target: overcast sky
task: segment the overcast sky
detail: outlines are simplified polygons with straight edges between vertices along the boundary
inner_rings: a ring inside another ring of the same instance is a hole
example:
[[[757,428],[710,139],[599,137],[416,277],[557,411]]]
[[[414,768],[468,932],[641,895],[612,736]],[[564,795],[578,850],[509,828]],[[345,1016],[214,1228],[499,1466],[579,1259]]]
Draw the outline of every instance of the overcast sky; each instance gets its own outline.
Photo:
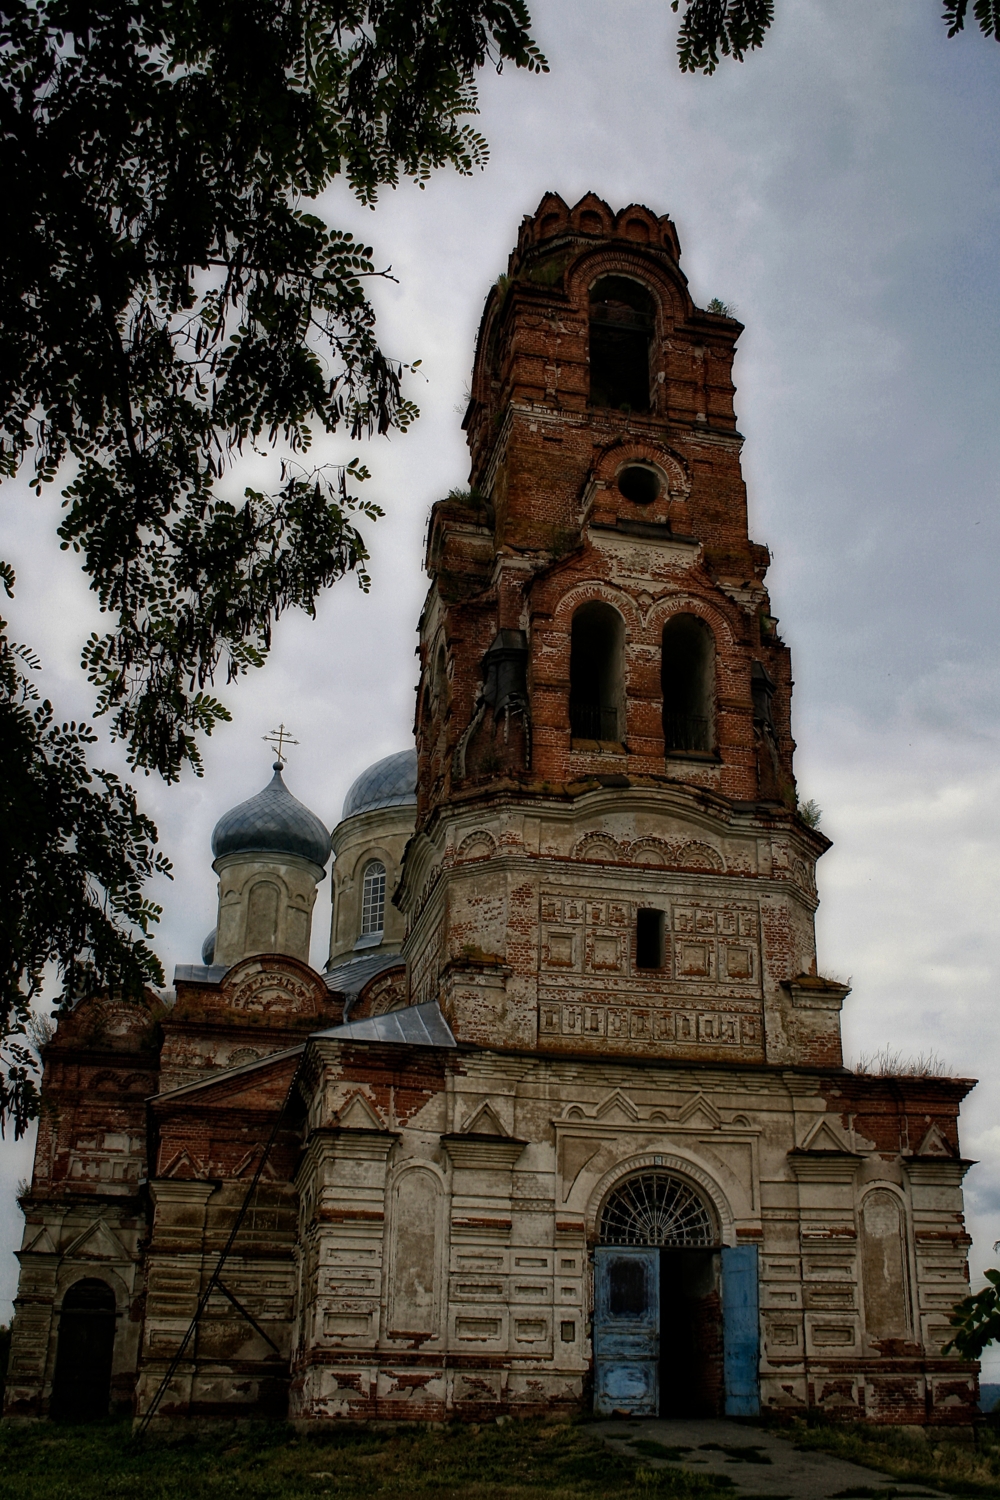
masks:
[[[819,970],[853,980],[843,1020],[847,1058],[887,1046],[911,1055],[935,1050],[955,1073],[982,1079],[964,1111],[964,1154],[980,1161],[966,1179],[975,1285],[1000,1235],[1000,1026],[998,1022],[1000,822],[998,621],[1000,129],[1000,47],[973,29],[949,42],[935,0],[777,0],[777,20],[764,49],[742,65],[724,62],[714,78],[680,76],[674,58],[675,18],[664,0],[533,0],[536,29],[552,73],[483,78],[481,126],[493,149],[488,169],[470,180],[442,172],[422,192],[408,183],[369,213],[335,190],[322,203],[331,220],[359,231],[399,280],[375,288],[385,350],[424,363],[411,391],[424,413],[410,434],[370,445],[368,491],[388,512],[371,532],[374,586],[367,597],[348,579],[328,594],[315,622],[291,615],[280,624],[270,664],[224,697],[235,717],[207,746],[205,777],[170,788],[144,780],[139,790],[176,870],[156,944],[166,968],[195,960],[216,915],[209,838],[217,816],[266,784],[271,757],[260,736],[284,719],[301,744],[289,757],[287,784],[331,826],[351,780],[372,760],[411,743],[423,536],[430,503],[468,478],[460,418],[483,301],[513,246],[519,221],[550,188],[572,203],[592,188],[616,209],[636,200],[675,219],[694,300],[724,299],[746,325],[734,369],[753,537],[772,548],[771,601],[793,655],[799,793],[818,802],[834,847],[820,863]],[[82,640],[101,620],[78,572],[53,541],[59,500],[8,483],[0,496],[0,550],[19,574],[11,627],[43,656],[42,686],[64,717],[89,715],[91,699],[76,667]],[[0,1146],[0,1320],[16,1284],[14,1181],[30,1172],[29,1142]],[[313,962],[326,956],[329,881],[317,902]],[[357,448],[331,443],[326,456],[348,458]]]

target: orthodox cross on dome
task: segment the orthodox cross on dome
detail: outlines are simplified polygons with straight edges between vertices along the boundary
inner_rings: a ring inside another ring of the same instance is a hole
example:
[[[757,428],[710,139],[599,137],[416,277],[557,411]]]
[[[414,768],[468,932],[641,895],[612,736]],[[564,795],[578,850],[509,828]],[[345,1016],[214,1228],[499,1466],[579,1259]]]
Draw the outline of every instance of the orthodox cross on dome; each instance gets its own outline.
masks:
[[[298,741],[291,737],[290,731],[281,723],[277,731],[272,731],[261,737],[264,741],[274,746],[276,750],[279,766],[284,766],[286,758],[284,752],[284,745],[299,745]]]

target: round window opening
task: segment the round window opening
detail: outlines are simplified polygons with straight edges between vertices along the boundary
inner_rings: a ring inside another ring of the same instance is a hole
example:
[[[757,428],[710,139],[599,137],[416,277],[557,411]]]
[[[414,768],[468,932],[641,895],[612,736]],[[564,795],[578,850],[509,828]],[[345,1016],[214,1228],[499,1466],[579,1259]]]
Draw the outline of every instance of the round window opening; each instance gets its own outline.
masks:
[[[641,505],[650,504],[658,498],[662,487],[659,475],[651,468],[640,465],[629,465],[618,475],[618,487],[623,496],[634,503]]]
[[[608,1245],[635,1245],[677,1247],[710,1247],[718,1242],[712,1217],[703,1199],[692,1186],[682,1179],[662,1171],[647,1171],[627,1178],[615,1188],[604,1206],[600,1224],[600,1243]]]

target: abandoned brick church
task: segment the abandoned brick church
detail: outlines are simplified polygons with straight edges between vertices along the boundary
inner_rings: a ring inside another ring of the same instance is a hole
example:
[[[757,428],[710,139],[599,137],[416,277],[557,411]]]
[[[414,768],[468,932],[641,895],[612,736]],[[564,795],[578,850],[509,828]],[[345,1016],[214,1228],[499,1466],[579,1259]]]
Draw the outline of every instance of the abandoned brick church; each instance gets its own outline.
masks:
[[[591,194],[571,209],[553,194],[521,225],[517,246],[484,308],[466,423],[471,487],[432,509],[414,748],[377,763],[354,784],[333,834],[286,789],[281,773],[214,830],[219,920],[199,964],[177,968],[174,993],[141,1009],[98,997],[62,1020],[44,1055],[44,1106],[25,1222],[6,1411],[13,1416],[140,1414],[325,1419],[483,1417],[550,1410],[682,1414],[818,1411],[879,1422],[963,1424],[976,1415],[977,1367],[943,1352],[951,1306],[968,1291],[958,1114],[969,1080],[860,1076],[842,1067],[839,1017],[848,988],[816,971],[816,864],[829,842],[800,815],[793,774],[790,661],[765,589],[768,548],[750,540],[731,372],[740,323],[691,302],[673,223],[636,205],[616,213]],[[308,966],[313,903],[333,849],[334,916],[326,972]]]

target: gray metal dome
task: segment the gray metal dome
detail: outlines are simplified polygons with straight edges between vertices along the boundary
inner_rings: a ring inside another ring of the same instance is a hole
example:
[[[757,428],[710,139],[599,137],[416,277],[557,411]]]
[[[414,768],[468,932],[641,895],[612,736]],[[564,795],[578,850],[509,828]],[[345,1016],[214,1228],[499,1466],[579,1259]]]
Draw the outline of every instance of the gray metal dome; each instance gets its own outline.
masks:
[[[217,823],[212,836],[212,851],[215,858],[235,853],[289,854],[300,856],[323,868],[327,863],[331,850],[330,836],[322,822],[289,792],[282,779],[280,762],[275,762],[273,779],[260,793],[230,810]]]
[[[408,749],[383,758],[369,767],[357,778],[348,791],[342,810],[342,820],[374,809],[416,804],[417,758],[415,749]]]

